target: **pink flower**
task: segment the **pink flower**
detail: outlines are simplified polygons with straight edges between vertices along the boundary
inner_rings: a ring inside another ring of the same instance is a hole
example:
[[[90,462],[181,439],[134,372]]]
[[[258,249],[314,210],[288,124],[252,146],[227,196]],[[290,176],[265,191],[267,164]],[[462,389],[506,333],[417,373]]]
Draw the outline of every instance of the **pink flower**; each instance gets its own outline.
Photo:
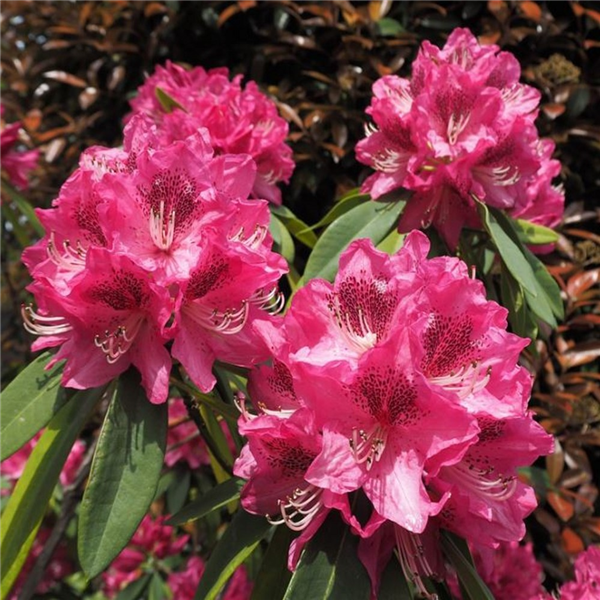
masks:
[[[257,175],[252,187],[254,197],[267,199],[276,204],[281,204],[281,194],[276,185],[279,181],[288,182],[294,167],[291,149],[284,143],[288,132],[288,125],[277,113],[275,105],[261,93],[254,82],[250,82],[242,89],[240,75],[229,81],[227,69],[214,69],[206,72],[202,67],[196,67],[188,71],[168,61],[164,67],[159,66],[140,88],[138,96],[131,101],[133,114],[146,114],[157,124],[159,137],[166,144],[188,136],[201,127],[208,128],[210,143],[218,154],[249,154],[257,165]],[[170,112],[166,111],[157,96],[157,90],[161,90],[178,103]]]
[[[114,560],[108,568],[102,575],[103,583],[103,591],[109,598],[113,598],[125,587],[143,575],[145,567],[151,568],[147,561],[152,561],[152,564],[172,556],[179,554],[189,539],[189,535],[175,537],[173,527],[164,525],[165,517],[158,517],[154,520],[150,515],[146,515],[128,545]]]
[[[560,596],[561,600],[597,600],[600,593],[600,547],[594,546],[590,546],[587,550],[579,554],[575,562],[574,568],[575,572],[575,581],[564,583],[560,589]]]
[[[63,543],[59,543],[46,567],[42,578],[35,590],[35,593],[40,595],[47,594],[55,585],[59,584],[69,575],[74,572],[75,568],[69,554],[67,546]],[[45,545],[51,533],[51,529],[42,526],[39,531],[16,581],[10,593],[9,600],[18,600],[20,593],[29,573],[33,568]]]
[[[31,453],[42,435],[43,431],[41,431],[18,450],[0,464],[0,475],[10,483],[10,489],[3,489],[0,495],[8,495],[22,474]],[[67,487],[73,482],[78,471],[82,463],[86,448],[85,443],[81,440],[76,440],[69,454],[61,472],[59,480],[63,487]]]
[[[167,451],[165,457],[165,463],[169,468],[181,461],[186,462],[191,469],[196,469],[202,465],[211,463],[206,447],[199,435],[198,429],[189,417],[184,401],[180,398],[176,398],[171,401],[169,405],[169,427],[167,437]]]
[[[473,547],[472,552],[475,562],[476,569],[489,588],[495,600],[537,600],[545,591],[542,585],[543,571],[541,564],[535,559],[532,543],[527,543],[522,545],[517,542],[501,543],[497,548]]]
[[[365,181],[361,190],[377,198],[400,187],[413,191],[398,227],[403,232],[433,224],[451,248],[456,247],[462,226],[480,227],[474,198],[507,211],[514,216],[526,215],[539,221],[554,225],[562,213],[564,199],[562,192],[551,187],[551,179],[558,174],[557,162],[549,160],[553,145],[546,141],[540,142],[534,123],[540,94],[532,88],[518,83],[520,69],[516,58],[493,45],[482,48],[467,29],[456,29],[442,50],[425,41],[414,63],[411,81],[390,75],[374,83],[372,104],[367,110],[376,124],[367,129],[367,138],[357,144],[357,159],[377,171]],[[544,206],[542,198],[551,198],[551,206]]]
[[[179,600],[193,600],[204,570],[204,561],[198,556],[191,556],[188,560],[184,570],[170,573],[168,578],[167,583],[173,594],[173,598]],[[249,600],[253,585],[252,581],[248,578],[245,567],[241,565],[234,573],[221,596],[223,600]]]
[[[133,365],[142,373],[142,382],[152,402],[163,402],[167,396],[171,358],[164,344],[173,339],[172,355],[182,363],[195,383],[208,393],[216,383],[211,368],[216,359],[247,367],[266,357],[250,324],[257,318],[267,319],[281,308],[282,297],[276,283],[287,267],[284,259],[271,251],[272,239],[268,231],[270,215],[266,201],[247,200],[253,184],[256,167],[248,155],[214,155],[203,128],[165,147],[157,143],[156,129],[145,116],[135,116],[126,129],[124,151],[93,148],[82,154],[79,168],[64,185],[52,209],[37,212],[49,235],[24,253],[23,258],[34,278],[31,290],[40,309],[23,308],[27,329],[43,338],[34,344],[34,349],[62,346],[55,360],[68,359],[62,384],[80,389],[103,384]]]
[[[380,252],[367,240],[354,241],[342,256],[336,282],[314,281],[298,292],[281,322],[256,322],[254,326],[271,353],[271,362],[252,371],[247,387],[256,415],[243,400],[240,429],[250,440],[235,465],[235,474],[248,480],[242,495],[242,506],[254,513],[271,515],[278,506],[286,525],[304,531],[287,558],[290,568],[294,568],[303,542],[312,536],[330,509],[339,509],[352,531],[362,537],[361,553],[372,580],[373,594],[377,593],[380,575],[395,546],[403,569],[426,591],[419,578],[445,576],[438,539],[440,528],[493,547],[503,540],[516,541],[524,534],[523,518],[535,507],[534,491],[516,480],[517,469],[552,451],[553,441],[531,417],[526,408],[531,388],[531,375],[516,362],[527,341],[506,332],[506,310],[485,298],[484,286],[470,278],[466,265],[456,258],[426,258],[430,246],[424,234],[415,231],[406,237],[404,248],[392,257]],[[371,518],[364,524],[348,511],[348,495],[360,490],[371,503]]]
[[[18,147],[19,133],[21,126],[21,122],[16,122],[6,126],[2,119],[0,130],[0,144],[1,166],[2,172],[11,184],[22,190],[27,190],[29,174],[37,165],[39,157],[39,150],[36,149],[27,151],[23,151]],[[0,116],[4,114],[4,107],[0,106],[1,111]]]

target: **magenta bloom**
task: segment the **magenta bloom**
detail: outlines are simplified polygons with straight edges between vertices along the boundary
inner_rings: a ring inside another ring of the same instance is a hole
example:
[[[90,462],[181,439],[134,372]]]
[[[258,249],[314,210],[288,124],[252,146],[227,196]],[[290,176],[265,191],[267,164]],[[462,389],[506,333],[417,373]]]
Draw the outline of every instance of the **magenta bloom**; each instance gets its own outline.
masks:
[[[300,542],[312,536],[329,510],[340,510],[353,532],[362,537],[360,554],[372,580],[374,595],[384,568],[395,547],[404,571],[426,592],[420,578],[446,576],[438,537],[442,528],[489,546],[520,539],[524,532],[523,518],[536,506],[533,491],[516,479],[517,469],[552,451],[552,439],[533,420],[527,409],[532,376],[516,362],[527,341],[506,332],[506,310],[485,298],[483,285],[469,277],[467,266],[456,258],[426,258],[430,246],[424,234],[415,231],[406,237],[404,247],[393,257],[378,251],[367,240],[354,241],[340,259],[340,269],[334,283],[315,280],[299,291],[280,323],[257,321],[254,326],[271,352],[271,362],[252,371],[247,389],[256,414],[243,402],[240,429],[250,440],[235,465],[235,474],[248,480],[242,495],[242,505],[252,513],[272,515],[279,506],[285,524],[303,531]],[[348,513],[349,496],[361,489],[373,508],[367,524]],[[299,556],[298,544],[290,549],[289,566],[293,569]]]
[[[56,548],[45,570],[42,578],[36,588],[35,593],[41,595],[46,594],[52,590],[52,588],[63,582],[66,577],[75,571],[75,566],[70,556],[68,547],[62,541]],[[51,534],[51,528],[42,526],[39,530],[28,555],[25,561],[17,579],[8,596],[9,600],[18,600],[21,591],[30,572],[33,568],[38,558],[44,549],[47,541]]]
[[[561,600],[595,600],[599,597],[600,591],[600,548],[596,546],[591,546],[585,551],[580,553],[577,558],[574,565],[575,575],[575,581],[565,583],[560,589],[560,596]]]
[[[173,598],[179,600],[193,600],[204,570],[204,561],[198,556],[191,556],[188,560],[185,567],[182,571],[171,572],[168,577],[167,582],[168,586],[173,594]],[[221,596],[222,600],[249,600],[253,587],[253,583],[248,576],[245,567],[242,565],[236,569]]]
[[[254,179],[255,165],[248,155],[214,155],[205,130],[195,131],[191,136],[160,147],[154,126],[144,116],[132,118],[125,135],[125,150],[90,149],[81,156],[79,169],[66,181],[52,209],[37,212],[48,233],[39,243],[25,251],[23,259],[35,279],[30,288],[40,308],[23,308],[27,329],[43,338],[34,344],[34,349],[61,346],[55,360],[67,359],[62,384],[80,389],[103,384],[134,365],[142,375],[142,382],[152,403],[166,401],[171,357],[164,345],[173,339],[172,356],[179,360],[202,391],[210,392],[215,382],[211,367],[216,359],[247,367],[264,358],[258,338],[249,324],[256,318],[267,318],[282,307],[277,282],[286,269],[285,260],[271,251],[272,239],[268,231],[269,213],[266,201],[248,200]]]
[[[546,140],[540,141],[534,125],[540,94],[532,88],[519,83],[520,67],[515,58],[494,45],[482,47],[467,29],[455,29],[442,50],[425,40],[413,65],[412,79],[408,80],[394,76],[386,76],[374,83],[372,104],[367,110],[376,124],[368,128],[367,137],[357,145],[357,159],[377,171],[365,181],[362,190],[376,199],[390,191],[402,187],[414,192],[404,211],[398,228],[404,232],[433,224],[451,248],[456,247],[462,226],[476,227],[480,225],[474,198],[518,216],[549,226],[555,225],[562,214],[564,197],[561,191],[551,187],[551,181],[560,171],[559,162],[549,159],[554,145]]]
[[[28,180],[31,171],[36,167],[39,157],[39,150],[35,149],[34,150],[24,151],[18,147],[19,135],[19,131],[21,127],[21,122],[16,122],[6,126],[2,119],[0,130],[0,144],[1,166],[2,174],[6,176],[9,182],[16,187],[22,190],[26,190],[29,184]],[[4,111],[4,107],[0,105],[0,116],[3,116]]]
[[[138,96],[131,101],[132,113],[149,115],[157,125],[157,132],[164,144],[186,137],[201,128],[207,128],[211,145],[218,154],[250,155],[256,164],[257,174],[252,186],[253,197],[266,199],[276,204],[281,204],[281,193],[276,184],[281,181],[288,182],[293,170],[292,151],[285,143],[289,126],[278,114],[274,103],[261,93],[254,82],[250,82],[242,89],[240,75],[230,81],[227,69],[223,68],[206,71],[200,66],[187,70],[168,61],[164,67],[159,66],[140,88]],[[166,112],[157,95],[159,88],[180,105]]]
[[[39,440],[43,432],[43,429],[12,455],[0,463],[0,475],[8,481],[12,488],[21,476],[31,453]],[[73,482],[78,471],[82,463],[86,448],[85,443],[81,440],[76,440],[69,454],[61,472],[59,480],[63,487],[67,487]],[[4,496],[11,493],[11,489],[2,489],[0,493]]]
[[[173,527],[163,524],[167,517],[158,517],[154,520],[150,515],[146,515],[128,545],[114,560],[108,568],[102,575],[103,583],[103,591],[111,600],[125,587],[143,575],[147,560],[152,563],[179,554],[189,539],[189,535],[175,537]]]

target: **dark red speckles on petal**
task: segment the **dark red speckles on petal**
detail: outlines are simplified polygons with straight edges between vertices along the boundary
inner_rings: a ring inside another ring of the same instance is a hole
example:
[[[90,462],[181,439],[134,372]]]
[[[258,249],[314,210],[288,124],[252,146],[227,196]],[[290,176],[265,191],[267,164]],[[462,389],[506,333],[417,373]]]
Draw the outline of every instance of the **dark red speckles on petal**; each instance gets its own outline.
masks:
[[[271,468],[281,470],[282,476],[291,478],[301,476],[305,473],[316,456],[315,452],[308,449],[298,443],[294,443],[288,440],[278,439],[273,439],[268,441],[264,439],[261,451]]]
[[[128,310],[136,310],[144,307],[148,300],[148,293],[147,286],[144,280],[127,271],[121,269],[113,270],[111,278],[104,281],[93,286],[89,292],[91,299],[115,310],[123,311]]]
[[[453,317],[443,316],[438,311],[431,315],[430,322],[425,333],[423,342],[425,353],[422,367],[425,374],[429,377],[439,377],[448,375],[454,372],[478,359],[477,345],[472,339],[473,326],[471,316],[464,314]]]
[[[350,393],[354,402],[366,412],[373,416],[382,426],[394,426],[401,425],[408,426],[417,422],[422,417],[422,410],[416,405],[417,393],[415,387],[404,374],[396,372],[391,366],[386,368],[371,368],[363,375],[358,377],[356,381],[350,386]]]
[[[295,402],[297,398],[294,388],[292,375],[286,365],[279,361],[275,361],[273,365],[273,373],[268,378],[268,382],[272,390],[278,395]]]
[[[227,279],[228,269],[227,263],[221,258],[211,256],[211,260],[206,260],[201,267],[192,272],[185,294],[188,300],[192,300],[201,298],[211,291],[218,289],[223,286]]]

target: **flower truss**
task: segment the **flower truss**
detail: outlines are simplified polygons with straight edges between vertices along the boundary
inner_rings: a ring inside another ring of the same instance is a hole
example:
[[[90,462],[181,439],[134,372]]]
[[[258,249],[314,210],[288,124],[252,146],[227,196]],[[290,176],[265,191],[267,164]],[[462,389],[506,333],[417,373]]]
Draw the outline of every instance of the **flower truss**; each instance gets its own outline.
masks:
[[[403,248],[392,257],[376,250],[368,240],[354,241],[340,259],[340,268],[334,284],[315,279],[297,292],[286,316],[278,321],[256,321],[254,327],[271,351],[271,361],[251,372],[248,389],[253,409],[241,398],[240,430],[249,440],[235,466],[235,473],[248,480],[241,494],[244,508],[303,533],[292,543],[288,565],[294,568],[303,544],[314,534],[330,510],[337,509],[361,540],[358,553],[371,577],[375,596],[382,571],[395,549],[406,574],[427,594],[421,576],[441,578],[445,575],[439,540],[443,529],[490,548],[524,537],[523,519],[537,505],[533,490],[518,480],[517,469],[552,451],[553,441],[533,419],[527,408],[532,376],[516,362],[528,341],[506,331],[506,310],[485,298],[482,284],[470,278],[465,263],[452,257],[426,259],[430,244],[424,234],[415,231],[407,236]],[[352,511],[351,494],[360,491],[369,499],[371,518],[362,523]]]
[[[21,190],[27,189],[29,174],[36,167],[39,156],[39,150],[22,151],[18,148],[19,134],[21,123],[17,122],[5,125],[3,119],[0,124],[0,142],[1,170],[6,176],[9,182]],[[3,115],[4,111],[4,106],[0,105],[0,119]]]
[[[519,83],[520,66],[515,57],[494,45],[480,46],[468,29],[455,29],[442,50],[425,40],[412,67],[411,80],[387,75],[374,83],[372,103],[367,110],[375,123],[367,128],[367,137],[357,144],[357,159],[377,171],[364,182],[362,191],[377,198],[401,186],[413,192],[400,221],[399,231],[406,232],[433,224],[452,250],[456,246],[463,226],[476,227],[480,225],[474,199],[505,210],[513,217],[519,217],[550,227],[558,223],[563,210],[564,196],[561,189],[552,186],[552,180],[560,171],[560,163],[550,158],[555,146],[549,139],[540,140],[534,123],[541,94],[532,87]]]
[[[294,168],[291,148],[284,143],[289,130],[286,121],[279,116],[275,104],[261,93],[254,81],[241,88],[241,74],[230,81],[228,69],[222,68],[206,71],[201,67],[195,67],[189,71],[168,61],[164,67],[158,67],[140,88],[137,96],[131,102],[132,114],[147,114],[158,126],[158,134],[165,144],[181,139],[202,127],[207,128],[211,145],[217,154],[248,154],[255,161],[257,169],[256,178],[252,186],[252,197],[264,198],[275,204],[281,204],[281,193],[276,184],[281,181],[288,182]],[[160,95],[167,95],[169,107],[165,107]]]
[[[200,129],[183,139],[164,145],[154,125],[140,115],[128,124],[123,151],[94,147],[84,152],[78,168],[64,185],[52,208],[37,213],[48,234],[22,256],[34,279],[30,287],[39,308],[23,307],[26,329],[40,336],[33,349],[61,346],[53,362],[66,359],[62,385],[82,389],[101,385],[133,365],[139,370],[150,401],[157,403],[166,401],[172,357],[180,361],[193,381],[205,392],[216,383],[211,369],[215,358],[246,367],[261,359],[250,323],[257,317],[278,311],[281,301],[276,282],[287,269],[284,259],[271,251],[272,240],[268,231],[269,213],[266,201],[247,200],[255,180],[255,164],[249,155],[214,154],[207,131]],[[172,341],[170,352],[164,345]]]

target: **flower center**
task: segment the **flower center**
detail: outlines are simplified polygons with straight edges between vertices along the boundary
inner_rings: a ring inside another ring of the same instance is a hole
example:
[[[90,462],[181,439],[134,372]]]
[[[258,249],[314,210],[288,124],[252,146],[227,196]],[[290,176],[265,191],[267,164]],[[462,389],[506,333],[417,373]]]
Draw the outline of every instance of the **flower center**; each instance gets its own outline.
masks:
[[[265,517],[274,525],[285,524],[294,531],[300,531],[306,528],[315,516],[321,510],[323,503],[321,498],[323,490],[309,483],[305,488],[295,488],[291,495],[286,496],[285,500],[278,500],[278,504],[282,518],[274,518],[268,515]]]
[[[352,437],[349,441],[352,452],[355,459],[358,464],[366,463],[367,470],[370,470],[374,463],[379,461],[385,449],[388,433],[386,428],[379,424],[375,424],[371,429],[367,430],[354,428],[352,432]]]
[[[99,334],[94,337],[94,344],[103,351],[109,364],[114,364],[130,349],[145,320],[144,314],[133,314],[125,324],[119,325],[113,330],[105,330],[102,335]]]
[[[51,336],[66,333],[72,330],[72,326],[68,323],[64,317],[54,317],[46,315],[42,315],[34,311],[31,305],[21,305],[21,313],[26,331],[35,335]]]
[[[445,468],[451,473],[451,477],[454,482],[471,491],[477,495],[493,501],[504,501],[509,499],[514,493],[517,487],[517,481],[515,477],[505,477],[495,472],[493,468],[485,470],[480,469],[471,464],[462,463]]]
[[[216,332],[228,335],[239,333],[247,321],[249,306],[248,302],[243,302],[239,308],[222,311],[206,306],[200,302],[192,302],[184,304],[182,311],[189,317],[205,329]]]

